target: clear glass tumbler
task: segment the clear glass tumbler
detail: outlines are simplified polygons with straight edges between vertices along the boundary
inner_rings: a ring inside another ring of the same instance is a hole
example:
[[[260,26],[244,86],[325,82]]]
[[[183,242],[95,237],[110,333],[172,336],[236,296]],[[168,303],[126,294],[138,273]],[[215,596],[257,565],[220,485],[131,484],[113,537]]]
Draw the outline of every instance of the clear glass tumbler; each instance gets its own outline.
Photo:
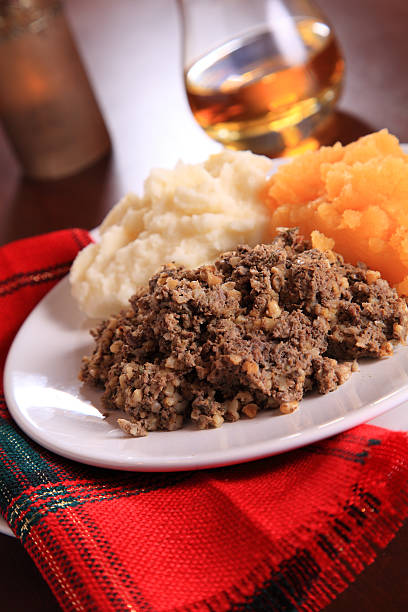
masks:
[[[190,107],[196,120],[210,137],[233,149],[249,149],[257,153],[274,156],[318,147],[320,142],[313,136],[331,113],[340,94],[344,68],[344,61],[332,27],[316,6],[307,0],[179,0],[183,24],[183,48],[185,85]]]

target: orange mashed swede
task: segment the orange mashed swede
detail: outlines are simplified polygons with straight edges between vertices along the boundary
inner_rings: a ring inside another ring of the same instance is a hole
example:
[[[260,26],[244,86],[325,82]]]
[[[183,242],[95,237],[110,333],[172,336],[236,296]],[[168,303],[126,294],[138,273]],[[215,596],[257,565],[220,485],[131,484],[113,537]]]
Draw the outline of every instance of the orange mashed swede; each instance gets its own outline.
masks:
[[[308,152],[281,166],[269,180],[263,196],[271,210],[271,228],[274,234],[279,226],[297,227],[308,237],[316,229],[335,242],[335,250],[343,255],[345,260],[353,264],[363,261],[371,268],[380,272],[382,276],[402,294],[408,295],[408,155],[403,152],[396,137],[384,130],[363,137],[345,147],[338,143],[331,147],[324,147],[314,152]]]

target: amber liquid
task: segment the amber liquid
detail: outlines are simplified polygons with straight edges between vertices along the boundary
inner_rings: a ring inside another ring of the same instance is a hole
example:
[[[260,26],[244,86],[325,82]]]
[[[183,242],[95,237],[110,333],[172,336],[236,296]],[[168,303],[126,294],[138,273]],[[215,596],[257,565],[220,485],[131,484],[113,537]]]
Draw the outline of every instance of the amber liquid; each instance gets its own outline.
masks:
[[[196,120],[210,137],[231,148],[252,150],[258,153],[278,155],[297,148],[317,148],[319,142],[313,147],[313,135],[331,111],[340,93],[344,64],[338,45],[328,25],[310,18],[293,21],[292,30],[283,34],[277,29],[276,33],[264,30],[253,31],[226,43],[202,57],[186,70],[185,81],[189,103]],[[287,45],[286,53],[281,49]]]

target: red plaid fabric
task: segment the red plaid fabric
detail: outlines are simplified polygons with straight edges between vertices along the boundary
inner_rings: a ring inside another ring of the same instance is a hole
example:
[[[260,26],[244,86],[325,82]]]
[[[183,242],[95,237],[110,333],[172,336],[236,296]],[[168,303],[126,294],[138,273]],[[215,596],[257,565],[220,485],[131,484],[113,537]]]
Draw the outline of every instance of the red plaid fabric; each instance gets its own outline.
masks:
[[[320,610],[341,591],[375,558],[376,550],[389,542],[408,513],[408,436],[365,425],[336,437],[287,454],[242,465],[202,471],[167,474],[128,473],[88,467],[59,458],[27,439],[11,421],[2,395],[0,409],[0,510],[46,579],[64,610],[139,611],[266,611]],[[72,229],[15,243],[0,249],[0,356],[3,365],[9,345],[20,324],[44,294],[66,273],[76,252],[90,240],[86,232]]]

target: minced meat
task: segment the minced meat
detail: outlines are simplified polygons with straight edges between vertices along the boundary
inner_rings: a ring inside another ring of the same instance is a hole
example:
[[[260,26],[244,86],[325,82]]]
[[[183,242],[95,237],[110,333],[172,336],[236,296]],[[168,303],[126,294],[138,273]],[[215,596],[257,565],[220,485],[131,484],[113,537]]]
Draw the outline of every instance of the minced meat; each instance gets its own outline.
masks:
[[[362,264],[355,266],[345,263],[340,255],[315,249],[295,230],[283,230],[272,243],[255,247],[239,246],[236,251],[223,253],[214,264],[190,270],[170,264],[165,267],[131,298],[129,309],[104,321],[92,331],[96,344],[93,355],[84,358],[79,379],[104,388],[103,401],[106,408],[124,410],[129,418],[117,421],[128,434],[140,436],[154,430],[176,430],[190,419],[200,429],[220,426],[225,421],[236,421],[243,415],[253,418],[259,410],[278,408],[284,413],[293,412],[306,392],[315,388],[320,394],[332,391],[345,381],[356,368],[355,359],[362,357],[378,358],[392,354],[393,343],[404,341],[407,335],[408,319],[406,302],[379,275]]]

